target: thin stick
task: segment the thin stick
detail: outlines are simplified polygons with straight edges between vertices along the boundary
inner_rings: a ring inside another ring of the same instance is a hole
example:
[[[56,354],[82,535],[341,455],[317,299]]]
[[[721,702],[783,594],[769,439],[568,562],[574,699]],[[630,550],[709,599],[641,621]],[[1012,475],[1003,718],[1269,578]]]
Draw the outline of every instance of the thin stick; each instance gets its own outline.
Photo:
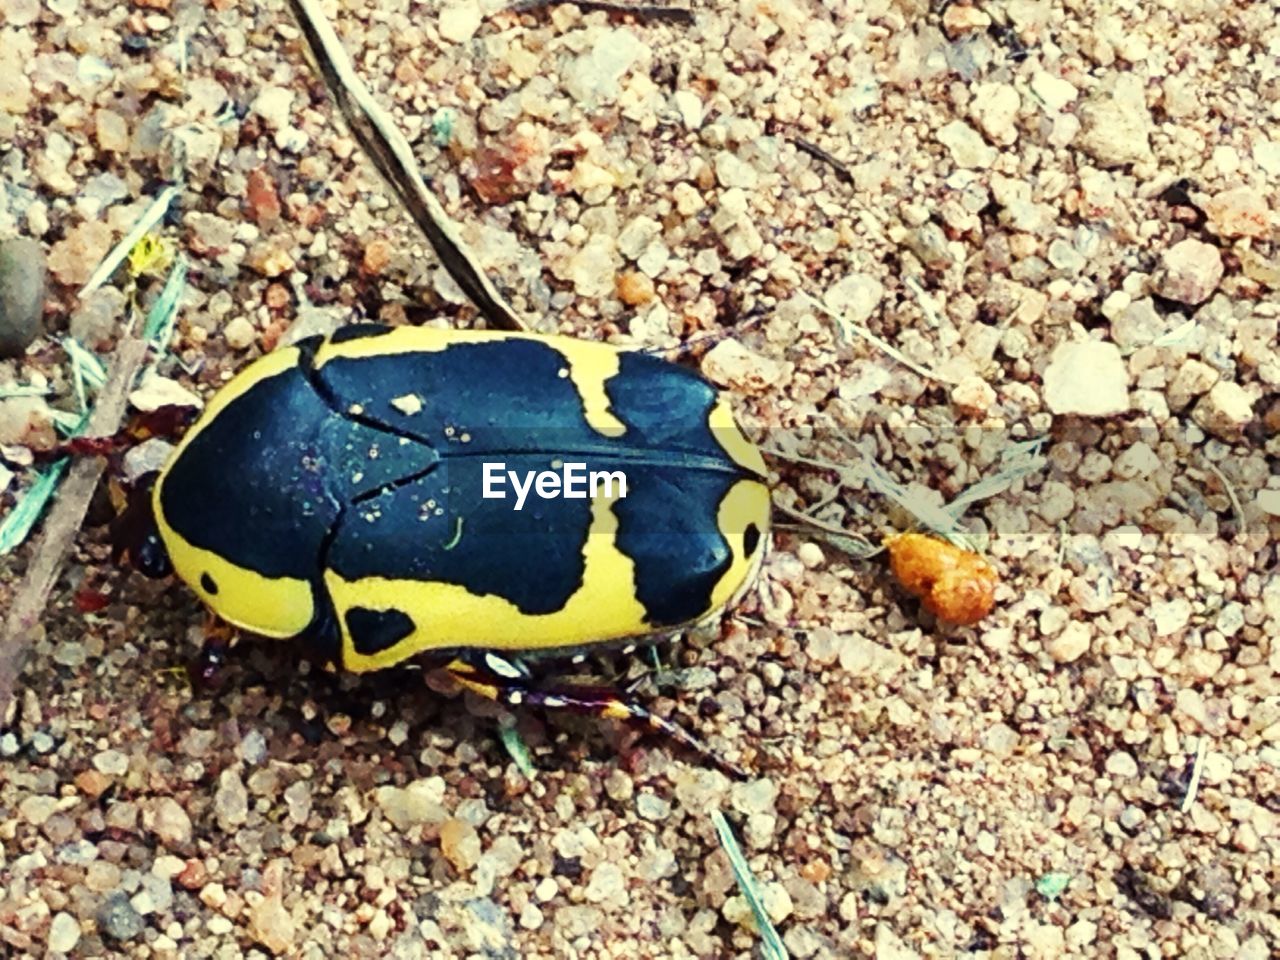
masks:
[[[518,14],[537,12],[567,3],[572,3],[585,13],[602,11],[612,13],[633,15],[641,19],[672,22],[689,25],[695,22],[694,13],[691,9],[648,4],[634,5],[610,2],[606,0],[523,0],[507,8],[506,12]]]
[[[1206,737],[1202,735],[1198,738],[1197,751],[1187,792],[1181,805],[1181,812],[1185,813],[1189,812],[1195,802],[1202,774],[1206,750]]]
[[[103,460],[95,457],[76,460],[45,521],[43,533],[34,547],[25,577],[16,590],[0,641],[0,722],[7,717],[14,690],[30,648],[44,630],[40,621],[64,560],[82,524],[91,498],[104,468]],[[146,357],[148,345],[143,338],[130,337],[120,343],[106,383],[99,394],[87,432],[89,436],[111,435],[117,430],[124,416],[128,395]]]
[[[850,185],[855,183],[853,175],[847,165],[840,161],[828,152],[809,141],[799,137],[792,137],[791,140],[798,150],[829,166],[838,180]]]
[[[508,330],[528,330],[528,324],[513,311],[478,266],[438,200],[428,189],[417,166],[410,145],[394,123],[393,119],[379,106],[353,68],[344,47],[315,0],[287,0],[297,20],[313,62],[356,140],[427,238],[448,273],[493,327]]]

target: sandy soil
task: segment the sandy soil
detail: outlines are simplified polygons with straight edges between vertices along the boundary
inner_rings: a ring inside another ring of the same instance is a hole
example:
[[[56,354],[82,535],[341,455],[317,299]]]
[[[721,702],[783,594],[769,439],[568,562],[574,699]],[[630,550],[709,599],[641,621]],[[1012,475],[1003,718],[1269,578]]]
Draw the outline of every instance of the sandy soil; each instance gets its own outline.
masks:
[[[721,625],[663,649],[669,685],[646,694],[759,774],[738,785],[656,742],[591,722],[517,717],[539,770],[524,777],[496,738],[495,712],[413,672],[356,680],[296,669],[302,650],[247,643],[217,696],[192,691],[182,671],[201,629],[199,605],[180,585],[154,585],[112,567],[102,531],[85,531],[0,739],[0,950],[16,956],[758,957],[762,946],[708,814],[719,806],[734,825],[789,955],[800,957],[1270,957],[1280,950],[1280,588],[1275,541],[1280,527],[1280,218],[1280,32],[1273,3],[1214,0],[998,0],[970,5],[906,0],[720,0],[698,4],[693,24],[556,7],[513,16],[492,1],[345,3],[327,8],[363,76],[401,123],[445,203],[497,284],[542,329],[664,350],[697,343],[685,358],[732,392],[744,425],[765,447],[837,466],[831,470],[778,460],[777,503],[872,539],[916,521],[866,481],[867,463],[939,508],[991,477],[1014,476],[956,512],[1003,576],[994,613],[973,629],[940,625],[894,583],[881,558],[854,560],[821,531],[780,529],[758,587]],[[364,318],[468,326],[473,314],[342,131],[281,4],[210,0],[0,0],[0,238],[37,237],[50,257],[48,332],[21,359],[0,361],[0,385],[47,387],[48,396],[0,399],[6,509],[31,480],[20,447],[50,443],[53,413],[77,409],[61,335],[109,353],[129,312],[158,296],[167,262],[79,299],[78,288],[162,188],[181,174],[179,202],[156,231],[191,264],[167,378],[205,398],[239,365],[288,336]],[[21,550],[0,565],[4,602],[27,559]]]

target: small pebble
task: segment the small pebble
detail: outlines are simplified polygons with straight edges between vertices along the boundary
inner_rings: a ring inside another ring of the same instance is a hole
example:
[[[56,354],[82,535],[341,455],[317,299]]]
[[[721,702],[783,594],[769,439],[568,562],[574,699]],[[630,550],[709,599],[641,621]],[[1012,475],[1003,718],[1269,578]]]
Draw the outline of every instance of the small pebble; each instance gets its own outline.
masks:
[[[709,380],[722,386],[731,387],[744,393],[761,393],[772,389],[785,378],[785,366],[780,362],[754,352],[735,340],[726,338],[719,343],[702,358],[702,371]]]
[[[1109,73],[1078,108],[1081,130],[1075,144],[1106,168],[1140,162],[1151,157],[1149,138],[1153,122],[1146,101],[1146,95],[1142,79],[1134,73]]]
[[[20,356],[41,332],[46,283],[47,267],[43,245],[29,238],[19,237],[0,242],[0,357]]]
[[[106,940],[118,943],[125,943],[140,936],[145,928],[144,920],[133,907],[128,894],[118,891],[109,894],[102,902],[95,914],[95,918],[100,935]]]
[[[1056,663],[1068,663],[1076,661],[1088,651],[1091,640],[1092,630],[1088,624],[1080,621],[1072,621],[1061,632],[1046,642],[1046,650]]]
[[[269,950],[278,955],[287,953],[292,950],[296,935],[296,928],[292,917],[278,895],[265,897],[255,906],[250,909],[248,930],[251,937]]]
[[[192,840],[192,822],[185,809],[173,798],[165,797],[157,800],[151,811],[150,823],[149,827],[163,843],[170,847],[183,846]]]
[[[1193,420],[1209,433],[1226,440],[1238,438],[1253,418],[1253,403],[1249,394],[1233,381],[1219,381],[1197,403],[1192,413]]]
[[[229,347],[235,350],[242,351],[253,345],[257,337],[257,330],[249,320],[242,316],[237,316],[230,320],[222,332]]]
[[[1224,266],[1219,248],[1189,237],[1163,252],[1156,283],[1158,292],[1166,298],[1189,305],[1198,305],[1209,299],[1224,276]]]
[[[51,953],[69,954],[75,947],[81,938],[81,931],[79,923],[73,915],[65,912],[58,912],[52,919],[50,926],[47,943],[48,948]]]
[[[480,6],[475,0],[460,0],[460,2],[453,2],[441,9],[438,21],[438,29],[442,38],[453,43],[465,43],[473,37],[480,26],[482,18]]]
[[[1131,405],[1129,395],[1129,375],[1116,344],[1093,340],[1063,342],[1055,350],[1044,374],[1044,398],[1046,406],[1057,415],[1071,414],[1089,417],[1108,417],[1128,412]]]
[[[113,749],[109,749],[100,752],[94,756],[93,761],[94,766],[100,773],[110,776],[123,776],[128,770],[128,757],[121,752]]]

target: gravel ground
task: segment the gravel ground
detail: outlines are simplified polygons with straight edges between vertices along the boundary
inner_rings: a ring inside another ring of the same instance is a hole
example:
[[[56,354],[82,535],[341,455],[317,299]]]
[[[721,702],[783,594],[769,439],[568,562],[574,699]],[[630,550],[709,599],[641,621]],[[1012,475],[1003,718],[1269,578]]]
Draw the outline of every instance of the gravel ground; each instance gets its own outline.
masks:
[[[665,650],[678,682],[656,699],[760,775],[737,785],[654,742],[590,722],[518,717],[539,771],[526,779],[495,739],[493,711],[413,672],[355,680],[308,672],[285,645],[246,644],[219,695],[193,692],[183,675],[202,617],[187,592],[113,570],[102,532],[85,532],[0,740],[0,950],[18,956],[756,957],[761,946],[707,812],[728,813],[791,957],[1270,957],[1280,952],[1280,389],[1280,200],[1280,29],[1272,2],[1004,0],[969,5],[906,0],[720,0],[700,4],[693,24],[554,8],[512,16],[495,0],[347,2],[327,6],[360,72],[395,116],[486,269],[539,328],[661,349],[706,340],[688,359],[734,392],[745,426],[768,447],[839,465],[871,462],[939,506],[1004,469],[1013,446],[1043,437],[1039,467],[969,507],[963,520],[1003,576],[995,611],[975,629],[941,626],[893,583],[881,559],[852,560],[812,531],[779,531],[758,589],[719,626]],[[161,279],[126,273],[82,299],[77,289],[178,169],[185,174],[178,205],[158,229],[192,264],[167,377],[205,397],[238,365],[297,331],[325,331],[357,317],[466,326],[475,318],[341,129],[281,4],[220,0],[0,0],[0,238],[36,237],[48,255],[47,332],[18,360],[0,360],[0,385],[48,388],[49,396],[0,399],[1,488],[7,504],[30,483],[22,448],[52,443],[52,411],[75,409],[62,333],[107,353],[129,308],[156,298]],[[780,462],[777,502],[873,538],[911,522],[859,478]],[[0,560],[4,603],[27,558]]]

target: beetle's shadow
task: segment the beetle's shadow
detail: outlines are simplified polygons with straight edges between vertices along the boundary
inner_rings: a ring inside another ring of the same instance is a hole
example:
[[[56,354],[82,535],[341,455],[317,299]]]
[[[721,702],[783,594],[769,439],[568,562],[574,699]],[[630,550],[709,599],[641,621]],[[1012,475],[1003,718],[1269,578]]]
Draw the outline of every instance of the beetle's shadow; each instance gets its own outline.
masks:
[[[504,748],[500,734],[506,709],[476,700],[474,711],[460,691],[449,691],[449,681],[439,678],[439,662],[416,662],[362,675],[325,669],[308,662],[298,643],[244,636],[227,658],[225,672],[213,688],[193,687],[192,697],[226,719],[232,719],[229,699],[258,691],[279,704],[263,723],[268,740],[287,741],[290,760],[304,760],[309,748],[320,761],[332,755],[377,757],[380,767],[414,777],[467,768],[474,775],[477,760],[501,778],[513,758]],[[588,717],[529,709],[514,711],[515,727],[540,772],[577,771],[585,761],[627,764],[634,754],[625,744],[632,738],[626,729]],[[603,654],[585,672],[621,676],[634,654]],[[549,658],[538,663],[538,672],[554,678],[562,668],[585,671],[567,658]],[[391,730],[401,724],[394,739]]]

